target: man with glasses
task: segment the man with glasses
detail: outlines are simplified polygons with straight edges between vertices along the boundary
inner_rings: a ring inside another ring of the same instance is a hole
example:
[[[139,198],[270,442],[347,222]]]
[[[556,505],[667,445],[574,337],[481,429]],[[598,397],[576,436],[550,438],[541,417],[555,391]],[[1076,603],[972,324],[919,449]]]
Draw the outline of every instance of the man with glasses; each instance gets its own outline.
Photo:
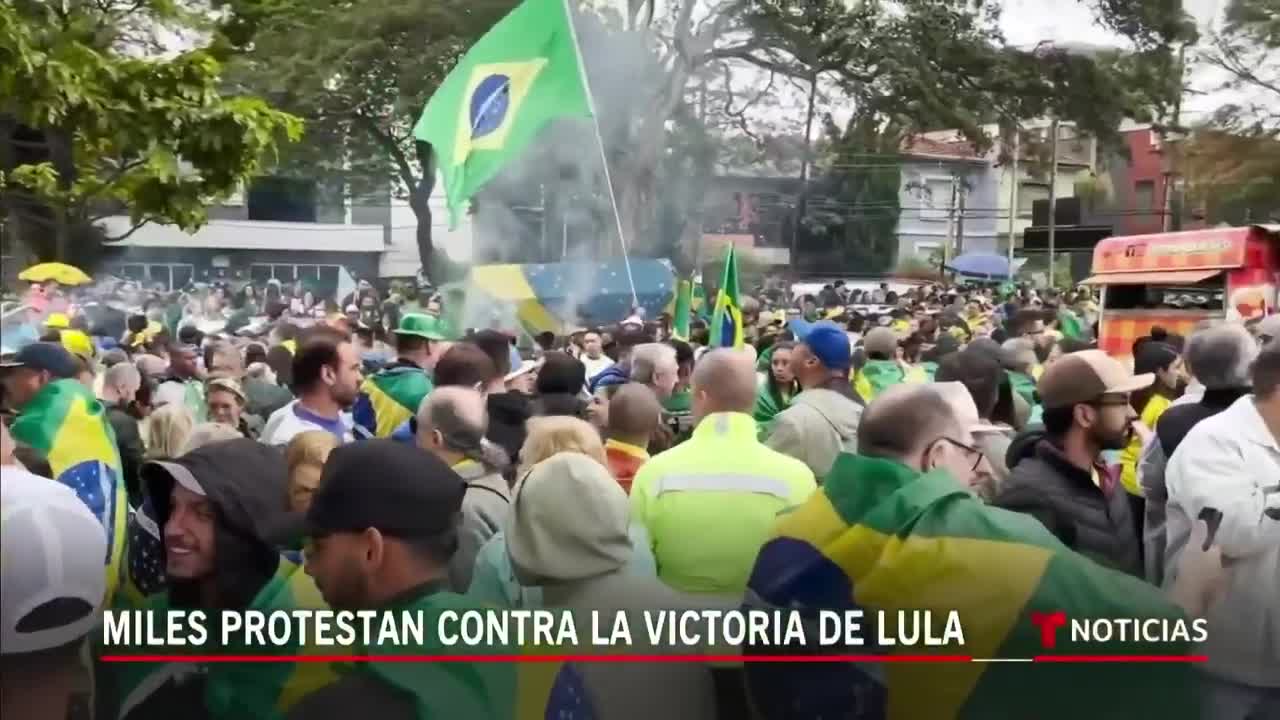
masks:
[[[1014,441],[1007,456],[1012,472],[992,504],[1034,516],[1067,546],[1103,564],[1136,575],[1142,575],[1141,551],[1133,532],[1133,523],[1128,501],[1115,473],[1099,460],[1102,451],[1124,449],[1133,434],[1136,414],[1129,403],[1129,393],[1151,386],[1155,378],[1151,373],[1135,376],[1119,362],[1096,349],[1069,354],[1049,367],[1036,385],[1044,410],[1044,429],[1025,433]]]

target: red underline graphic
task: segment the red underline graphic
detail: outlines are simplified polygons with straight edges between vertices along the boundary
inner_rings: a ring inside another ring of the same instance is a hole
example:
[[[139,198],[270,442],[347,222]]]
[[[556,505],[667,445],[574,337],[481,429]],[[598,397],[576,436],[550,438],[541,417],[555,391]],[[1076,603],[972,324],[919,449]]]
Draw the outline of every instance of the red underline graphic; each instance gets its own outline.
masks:
[[[709,655],[683,654],[612,655],[574,654],[546,655],[389,655],[107,655],[100,658],[101,662],[118,663],[396,663],[623,663],[627,664],[638,663],[968,663],[976,660],[966,655]],[[979,661],[1026,661],[1050,663],[1204,663],[1208,658],[1203,655],[1039,655],[1029,658],[984,659]]]

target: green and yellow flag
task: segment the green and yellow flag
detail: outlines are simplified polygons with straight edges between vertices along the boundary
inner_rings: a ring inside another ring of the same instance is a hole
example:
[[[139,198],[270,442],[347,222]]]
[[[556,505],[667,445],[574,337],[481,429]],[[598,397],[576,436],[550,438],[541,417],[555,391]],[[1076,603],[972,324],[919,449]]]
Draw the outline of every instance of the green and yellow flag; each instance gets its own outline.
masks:
[[[456,226],[470,197],[525,147],[547,123],[559,117],[590,116],[591,108],[565,0],[526,0],[490,30],[465,55],[429,100],[414,131],[415,137],[432,144],[444,182],[452,226]]]
[[[677,340],[688,341],[693,298],[693,283],[691,279],[682,278],[678,280],[674,307],[672,315],[672,337]]]
[[[744,344],[743,320],[741,311],[736,253],[735,247],[729,246],[723,275],[718,292],[710,327],[710,347],[731,347],[739,350]]]
[[[891,460],[844,454],[808,501],[780,518],[773,537],[762,547],[749,583],[748,604],[807,612],[863,610],[865,646],[851,652],[950,656],[963,662],[851,664],[791,672],[767,664],[748,666],[748,682],[766,717],[770,708],[807,708],[806,716],[846,716],[853,702],[877,704],[880,710],[866,715],[890,720],[1020,718],[1075,720],[1082,718],[1196,718],[1199,710],[1195,669],[1187,663],[1111,662],[1096,664],[1072,661],[1083,656],[1176,656],[1189,652],[1188,618],[1156,588],[1126,574],[1102,566],[1064,546],[1033,517],[987,506],[943,470],[924,474]],[[1069,626],[1061,629],[1052,648],[1047,646],[1038,623],[1046,616],[1072,621],[1116,620],[1164,628],[1185,627],[1168,643],[1111,634],[1092,643],[1077,642]],[[944,629],[953,613],[963,637],[947,637]],[[893,646],[879,645],[881,636],[899,641]],[[938,640],[925,646],[926,632]]]
[[[63,379],[47,384],[25,405],[11,427],[13,437],[41,452],[49,461],[54,479],[70,487],[102,523],[108,538],[108,555],[104,560],[106,564],[108,599],[114,594],[120,578],[128,507],[123,480],[123,471],[114,433],[107,419],[105,406],[83,385],[74,379]]]

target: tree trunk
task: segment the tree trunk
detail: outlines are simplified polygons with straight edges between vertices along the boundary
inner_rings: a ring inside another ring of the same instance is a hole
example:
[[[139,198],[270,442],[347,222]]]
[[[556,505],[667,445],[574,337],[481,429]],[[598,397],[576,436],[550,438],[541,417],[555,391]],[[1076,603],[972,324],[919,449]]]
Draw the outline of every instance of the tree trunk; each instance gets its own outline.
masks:
[[[415,143],[415,149],[423,172],[416,185],[410,185],[409,203],[417,222],[415,238],[421,265],[421,272],[438,285],[451,279],[443,276],[441,268],[434,267],[435,259],[432,232],[433,217],[430,205],[430,199],[435,183],[435,169],[432,159],[431,146],[427,143],[419,141]]]
[[[51,128],[45,130],[51,162],[58,175],[58,189],[64,193],[70,191],[76,175],[73,152],[71,132],[61,128]],[[71,234],[74,226],[69,215],[69,207],[52,205],[51,209],[54,215],[55,251],[55,261],[66,262],[70,260],[71,244]]]

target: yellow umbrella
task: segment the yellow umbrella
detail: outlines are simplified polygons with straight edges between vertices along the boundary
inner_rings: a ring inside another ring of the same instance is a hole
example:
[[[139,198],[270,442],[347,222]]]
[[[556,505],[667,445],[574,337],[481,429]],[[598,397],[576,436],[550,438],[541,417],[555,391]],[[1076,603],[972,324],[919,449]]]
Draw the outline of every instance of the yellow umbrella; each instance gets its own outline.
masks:
[[[19,279],[30,282],[45,282],[52,281],[65,285],[82,285],[92,282],[91,277],[77,267],[62,263],[51,262],[38,264],[23,270],[19,275]]]

